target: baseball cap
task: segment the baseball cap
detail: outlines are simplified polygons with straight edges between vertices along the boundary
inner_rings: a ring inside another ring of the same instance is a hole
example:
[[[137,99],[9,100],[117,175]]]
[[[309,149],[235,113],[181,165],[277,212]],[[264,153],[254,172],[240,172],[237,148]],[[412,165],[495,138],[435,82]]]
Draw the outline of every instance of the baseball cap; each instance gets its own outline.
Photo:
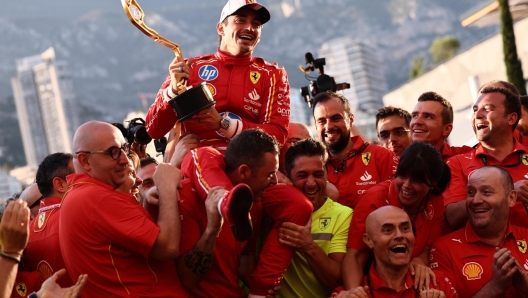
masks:
[[[262,23],[263,24],[269,21],[271,17],[270,13],[264,6],[260,4],[255,0],[229,0],[222,10],[220,20],[219,22],[223,22],[227,17],[233,14],[238,10],[245,7],[255,10],[259,16]]]

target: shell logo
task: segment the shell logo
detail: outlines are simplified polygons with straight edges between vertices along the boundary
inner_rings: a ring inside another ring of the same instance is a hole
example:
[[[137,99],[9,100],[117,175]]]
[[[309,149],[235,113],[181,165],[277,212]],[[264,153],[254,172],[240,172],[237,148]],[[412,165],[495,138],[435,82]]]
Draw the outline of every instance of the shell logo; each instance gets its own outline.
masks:
[[[215,96],[216,94],[216,88],[211,84],[207,83],[206,85],[210,92],[212,96]]]
[[[463,275],[469,280],[472,280],[481,279],[483,271],[483,269],[481,265],[475,262],[471,262],[467,263],[463,266],[462,271]]]
[[[45,261],[43,260],[39,262],[37,266],[37,270],[39,273],[42,280],[46,280],[47,279],[53,275],[53,270],[50,265]]]

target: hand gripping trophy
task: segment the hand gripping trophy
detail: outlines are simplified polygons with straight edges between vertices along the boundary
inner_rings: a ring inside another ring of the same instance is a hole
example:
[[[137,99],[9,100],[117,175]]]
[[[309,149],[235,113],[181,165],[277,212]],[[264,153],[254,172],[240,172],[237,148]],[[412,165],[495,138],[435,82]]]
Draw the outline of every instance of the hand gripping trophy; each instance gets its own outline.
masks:
[[[178,117],[179,122],[184,120],[190,117],[196,113],[215,104],[215,102],[211,93],[205,84],[205,82],[193,87],[186,86],[186,81],[185,79],[177,83],[178,95],[168,102],[171,105]],[[157,32],[147,26],[144,22],[144,13],[142,9],[139,5],[136,0],[121,0],[122,5],[125,12],[130,21],[141,31],[156,42],[165,46],[173,50],[174,54],[183,58],[183,55],[178,44],[175,43],[162,36]]]

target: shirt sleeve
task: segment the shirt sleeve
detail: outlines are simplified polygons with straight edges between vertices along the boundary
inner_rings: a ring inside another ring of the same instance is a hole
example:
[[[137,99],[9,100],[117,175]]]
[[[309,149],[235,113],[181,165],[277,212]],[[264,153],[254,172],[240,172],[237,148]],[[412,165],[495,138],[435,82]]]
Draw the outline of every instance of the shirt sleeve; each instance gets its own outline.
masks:
[[[396,170],[399,162],[399,158],[391,151],[390,150],[386,150],[386,154],[382,154],[382,159],[380,162],[376,164],[380,172],[379,173],[380,181],[385,181],[389,179],[393,179],[395,176]]]
[[[465,176],[463,172],[463,167],[458,156],[456,156],[449,159],[447,163],[451,171],[451,179],[449,184],[443,195],[444,203],[444,207],[451,203],[455,203],[465,199],[467,194],[466,191],[467,181]]]
[[[153,222],[141,205],[136,204],[132,202],[133,198],[128,198],[129,194],[117,194],[107,195],[98,202],[96,212],[94,212],[94,219],[92,224],[97,227],[97,231],[108,241],[131,251],[134,251],[146,257],[147,257],[159,234],[159,226]]]
[[[347,243],[350,225],[352,218],[353,211],[348,208],[341,208],[343,209],[339,217],[339,222],[335,229],[334,234],[330,243],[328,254],[335,253],[346,253],[347,249]]]
[[[177,117],[173,109],[167,101],[170,100],[168,93],[171,82],[170,74],[168,75],[163,83],[160,88],[157,94],[154,103],[150,107],[148,112],[146,116],[146,128],[149,135],[154,139],[160,139],[173,128],[177,120]]]
[[[260,109],[259,123],[253,123],[243,119],[240,131],[252,128],[260,128],[276,138],[279,143],[283,144],[288,133],[288,125],[290,121],[290,96],[289,98],[290,87],[287,74],[284,68],[276,66],[270,66],[273,68],[267,78],[268,82],[268,89],[264,94],[268,94],[267,95]]]

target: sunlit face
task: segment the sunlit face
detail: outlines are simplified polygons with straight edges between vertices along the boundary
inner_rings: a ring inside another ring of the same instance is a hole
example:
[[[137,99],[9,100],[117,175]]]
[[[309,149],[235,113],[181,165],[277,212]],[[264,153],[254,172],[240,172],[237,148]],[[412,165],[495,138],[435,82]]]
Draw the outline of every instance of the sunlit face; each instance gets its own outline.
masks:
[[[139,186],[142,182],[141,178],[138,177],[134,168],[131,162],[130,162],[126,169],[126,172],[127,176],[124,184],[121,185],[117,190],[135,195],[139,194],[139,190],[138,188]]]
[[[404,212],[388,212],[383,214],[382,218],[378,217],[378,220],[367,230],[369,237],[365,241],[368,246],[373,249],[377,265],[388,267],[407,267],[412,257],[412,251],[415,240],[410,219]]]
[[[452,129],[452,124],[443,124],[442,112],[444,108],[441,103],[434,101],[423,101],[417,103],[412,113],[412,118],[410,124],[411,133],[413,142],[426,142],[440,149],[444,144]]]
[[[321,207],[324,202],[324,197],[326,190],[326,183],[327,177],[323,161],[321,156],[299,156],[295,158],[293,167],[289,174],[289,177],[295,187],[301,191],[312,203],[315,211],[316,210]]]
[[[264,160],[262,166],[255,169],[251,169],[251,177],[246,181],[241,182],[248,184],[252,191],[254,196],[253,201],[260,201],[263,194],[266,188],[272,185],[277,184],[277,178],[276,173],[278,169],[278,154],[267,152],[264,156]]]
[[[505,95],[498,92],[490,93],[482,94],[478,99],[473,108],[474,113],[472,117],[472,123],[476,136],[477,140],[484,143],[497,145],[499,144],[494,144],[494,140],[497,139],[502,140],[501,136],[511,134],[512,128],[518,116],[514,113],[506,114],[505,102],[506,98]]]
[[[405,119],[397,115],[393,115],[379,120],[378,125],[378,138],[380,143],[383,147],[387,148],[392,151],[398,156],[408,147],[411,142],[411,139],[408,125],[405,121]]]
[[[250,56],[259,41],[262,29],[262,24],[256,12],[253,9],[245,8],[240,9],[232,15],[226,18],[225,22],[218,23],[217,28],[218,34],[222,35],[220,49],[236,57]]]
[[[489,229],[495,226],[499,226],[506,221],[508,221],[509,211],[515,202],[516,198],[505,192],[500,176],[499,170],[492,168],[483,168],[472,173],[468,179],[467,190],[466,206],[470,222],[476,231]]]
[[[395,186],[400,202],[405,206],[407,210],[414,211],[418,209],[421,204],[426,198],[427,194],[431,188],[422,182],[414,181],[408,177],[397,176],[394,180]]]
[[[332,98],[324,102],[318,102],[314,109],[314,116],[318,133],[321,140],[331,153],[340,153],[346,148],[350,140],[350,131],[353,120],[353,115],[347,115],[343,104],[339,98]]]
[[[137,174],[140,179],[142,179],[142,183],[139,187],[139,192],[142,197],[145,198],[145,194],[151,187],[155,186],[153,179],[153,175],[156,170],[157,166],[157,164],[153,163],[151,163],[139,169]]]

